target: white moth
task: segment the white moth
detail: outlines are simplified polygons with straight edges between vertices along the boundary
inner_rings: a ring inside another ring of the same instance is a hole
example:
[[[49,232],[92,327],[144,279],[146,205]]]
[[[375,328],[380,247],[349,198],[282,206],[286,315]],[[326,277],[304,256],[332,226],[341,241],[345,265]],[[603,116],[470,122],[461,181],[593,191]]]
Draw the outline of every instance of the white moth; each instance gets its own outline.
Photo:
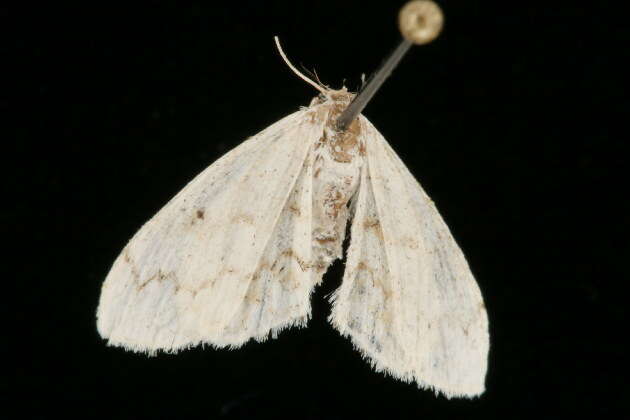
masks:
[[[117,258],[104,283],[97,314],[98,332],[112,345],[153,355],[157,351],[174,352],[204,343],[217,347],[237,348],[251,339],[262,341],[291,326],[305,326],[311,313],[310,296],[331,263],[341,256],[347,223],[352,224],[343,283],[331,298],[333,308],[329,321],[344,336],[348,336],[375,369],[450,396],[474,396],[483,392],[489,346],[487,317],[482,296],[464,257],[434,205],[382,135],[363,115],[357,117],[341,132],[334,123],[355,96],[344,89],[334,90],[315,85],[322,92],[309,106],[285,117],[235,148],[202,172],[139,230]]]

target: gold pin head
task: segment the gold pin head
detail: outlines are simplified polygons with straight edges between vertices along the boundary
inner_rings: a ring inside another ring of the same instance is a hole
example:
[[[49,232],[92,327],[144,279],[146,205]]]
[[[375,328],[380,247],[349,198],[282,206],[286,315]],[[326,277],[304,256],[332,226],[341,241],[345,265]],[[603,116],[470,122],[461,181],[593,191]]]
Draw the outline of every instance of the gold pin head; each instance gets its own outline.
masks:
[[[399,28],[404,38],[412,43],[420,45],[428,43],[435,39],[440,33],[443,26],[444,19],[442,11],[434,2],[426,0],[416,0],[406,3],[399,13]]]

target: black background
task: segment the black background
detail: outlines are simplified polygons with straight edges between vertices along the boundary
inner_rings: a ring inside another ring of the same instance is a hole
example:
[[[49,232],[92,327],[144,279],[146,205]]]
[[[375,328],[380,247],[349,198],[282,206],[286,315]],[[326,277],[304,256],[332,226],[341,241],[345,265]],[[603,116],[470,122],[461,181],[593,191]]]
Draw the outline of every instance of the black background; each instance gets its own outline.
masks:
[[[434,200],[466,255],[484,295],[490,319],[491,346],[486,394],[475,400],[449,400],[374,372],[325,320],[330,308],[324,297],[340,284],[344,263],[335,263],[313,297],[313,316],[308,328],[287,330],[276,340],[248,344],[236,351],[197,349],[151,358],[107,347],[95,330],[95,312],[101,284],[117,254],[136,230],[197,173],[240,142],[311,100],[316,92],[292,74],[277,54],[271,37],[279,35],[288,56],[334,88],[358,88],[361,73],[370,74],[399,40],[395,20],[401,1],[244,1],[229,3],[146,2],[129,5],[52,3],[3,10],[6,31],[4,115],[10,116],[5,141],[3,235],[15,254],[7,254],[3,305],[9,313],[3,348],[10,351],[8,375],[2,375],[2,392],[21,417],[42,416],[133,418],[144,417],[255,418],[485,418],[601,414],[604,419],[626,405],[629,388],[626,378],[627,295],[622,291],[627,275],[628,198],[625,171],[627,136],[621,134],[622,119],[628,115],[626,75],[619,65],[627,54],[630,32],[621,12],[575,2],[520,2],[440,1],[447,17],[444,33],[434,44],[413,49],[364,112],[389,141]]]

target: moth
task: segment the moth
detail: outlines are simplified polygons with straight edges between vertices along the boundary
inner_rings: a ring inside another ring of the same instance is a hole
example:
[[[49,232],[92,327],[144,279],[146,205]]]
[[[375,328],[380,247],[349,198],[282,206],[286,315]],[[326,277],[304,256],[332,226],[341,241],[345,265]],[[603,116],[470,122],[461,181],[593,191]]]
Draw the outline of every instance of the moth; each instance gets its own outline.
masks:
[[[116,260],[103,285],[97,313],[97,330],[110,344],[143,353],[174,352],[204,343],[216,347],[237,348],[252,339],[263,341],[292,326],[305,327],[311,312],[310,296],[331,263],[341,256],[348,223],[350,236],[342,285],[331,296],[330,323],[370,361],[374,369],[449,396],[474,396],[483,392],[489,344],[487,316],[480,291],[463,255],[433,203],[379,131],[362,114],[353,119],[343,131],[337,122],[355,96],[344,88],[335,91],[308,80],[321,91],[309,104],[242,143],[199,174],[135,234]]]

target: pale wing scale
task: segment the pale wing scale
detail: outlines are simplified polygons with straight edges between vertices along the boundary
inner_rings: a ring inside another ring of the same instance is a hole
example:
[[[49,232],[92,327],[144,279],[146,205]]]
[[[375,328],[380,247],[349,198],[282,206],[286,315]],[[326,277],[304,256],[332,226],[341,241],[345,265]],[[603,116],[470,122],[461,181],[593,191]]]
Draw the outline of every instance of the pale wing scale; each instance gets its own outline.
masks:
[[[489,345],[487,316],[479,288],[462,253],[432,202],[380,133],[365,118],[361,117],[361,132],[366,144],[367,172],[362,178],[343,283],[335,295],[331,322],[344,335],[350,336],[354,343],[373,364],[377,370],[384,370],[403,380],[414,380],[422,387],[432,388],[448,396],[474,396],[483,393]],[[363,308],[359,302],[371,302],[370,309]]]
[[[225,333],[229,343],[240,343],[252,338],[264,340],[270,332],[274,338],[278,331],[294,325],[305,326],[311,311],[310,306],[310,295],[315,284],[312,267],[309,263],[312,257],[312,153],[309,153],[296,183],[279,217],[273,234],[264,251],[254,275],[251,280],[240,308],[228,326]]]
[[[279,221],[290,200],[307,201],[310,189],[303,181],[310,165],[307,158],[313,144],[321,135],[323,126],[309,121],[306,110],[301,110],[283,119],[234,149],[205,170],[192,181],[147,223],[135,235],[115,262],[104,283],[97,313],[99,333],[111,344],[151,353],[157,350],[173,351],[203,342],[218,346],[239,345],[251,337],[246,333],[233,334],[234,323],[242,314],[244,301],[251,285],[264,269],[266,253],[271,257],[270,243],[291,242],[291,238],[280,239],[291,220]],[[298,302],[295,312],[284,310],[276,317],[271,316],[254,326],[244,325],[258,337],[265,335],[265,328],[274,329],[297,322],[291,316],[304,317],[304,303],[301,297],[276,297],[274,302]],[[306,232],[293,230],[294,237]],[[252,320],[243,318],[245,324]],[[294,190],[299,183],[298,194]],[[306,293],[301,289],[295,293]]]
[[[387,254],[383,241],[383,234],[375,204],[371,182],[367,170],[362,170],[358,194],[353,201],[354,213],[350,234],[351,241],[347,252],[345,273],[341,287],[334,292],[331,298],[333,306],[329,319],[342,335],[350,335],[355,344],[371,362],[376,371],[389,370],[404,372],[405,353],[394,327],[396,309],[394,295],[397,291],[392,282]],[[380,363],[380,353],[386,355],[389,364]],[[397,361],[401,364],[393,366]]]

